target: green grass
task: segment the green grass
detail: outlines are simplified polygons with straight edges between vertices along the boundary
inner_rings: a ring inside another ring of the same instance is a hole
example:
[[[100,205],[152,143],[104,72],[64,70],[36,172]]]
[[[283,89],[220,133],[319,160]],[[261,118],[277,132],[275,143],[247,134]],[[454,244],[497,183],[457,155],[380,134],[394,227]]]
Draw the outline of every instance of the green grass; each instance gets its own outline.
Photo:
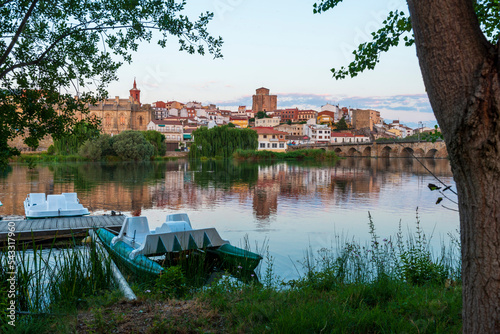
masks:
[[[295,150],[287,152],[275,152],[263,150],[262,151],[254,150],[238,150],[233,153],[233,158],[237,160],[249,160],[253,161],[272,160],[312,160],[316,161],[335,160],[339,157],[332,151],[326,151],[319,149],[302,149],[300,150]]]

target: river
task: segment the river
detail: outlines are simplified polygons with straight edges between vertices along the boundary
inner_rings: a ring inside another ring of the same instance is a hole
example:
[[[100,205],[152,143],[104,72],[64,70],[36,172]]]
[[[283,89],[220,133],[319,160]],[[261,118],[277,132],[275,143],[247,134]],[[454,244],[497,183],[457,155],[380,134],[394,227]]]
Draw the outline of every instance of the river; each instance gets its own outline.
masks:
[[[456,211],[443,208],[441,204],[456,210],[456,205],[446,199],[439,205],[435,204],[439,194],[428,189],[428,183],[439,183],[418,161],[409,159],[387,159],[347,158],[334,163],[289,162],[263,163],[240,163],[228,161],[181,161],[134,163],[86,163],[40,164],[31,169],[26,165],[14,164],[11,171],[0,177],[0,200],[4,205],[0,210],[2,216],[24,216],[23,202],[27,194],[33,192],[57,193],[66,192],[77,192],[81,203],[95,214],[108,213],[112,210],[126,214],[139,209],[148,217],[151,229],[161,225],[167,213],[188,212],[194,228],[216,227],[222,237],[237,245],[242,245],[246,237],[253,248],[267,246],[273,259],[275,272],[284,280],[297,278],[297,261],[303,260],[306,251],[335,246],[338,240],[355,240],[363,243],[369,240],[368,213],[371,214],[378,235],[382,238],[396,235],[400,222],[404,233],[416,226],[417,207],[421,226],[428,236],[433,235],[433,246],[438,249],[442,240],[447,240],[448,233],[458,236],[459,217]],[[444,159],[423,159],[423,164],[444,183],[455,186],[448,161]]]

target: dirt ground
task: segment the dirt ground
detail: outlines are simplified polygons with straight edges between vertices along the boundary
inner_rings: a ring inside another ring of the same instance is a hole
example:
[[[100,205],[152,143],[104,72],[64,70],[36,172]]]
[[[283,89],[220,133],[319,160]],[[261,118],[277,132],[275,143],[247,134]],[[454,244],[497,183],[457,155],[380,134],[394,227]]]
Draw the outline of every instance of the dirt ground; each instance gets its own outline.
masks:
[[[79,312],[76,321],[76,333],[83,333],[201,333],[225,333],[223,320],[216,312],[198,300],[193,300],[181,301],[177,300],[157,301],[146,300],[144,301],[139,300],[137,301],[122,301],[107,307],[99,308]]]

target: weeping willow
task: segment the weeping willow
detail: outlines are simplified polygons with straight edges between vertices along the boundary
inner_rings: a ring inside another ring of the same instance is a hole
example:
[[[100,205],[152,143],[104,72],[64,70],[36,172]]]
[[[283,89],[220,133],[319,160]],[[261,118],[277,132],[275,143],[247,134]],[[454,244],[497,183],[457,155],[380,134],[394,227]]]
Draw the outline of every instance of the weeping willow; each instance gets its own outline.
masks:
[[[190,157],[194,158],[209,157],[216,157],[229,158],[237,149],[252,150],[256,150],[258,143],[258,136],[255,130],[247,129],[243,129],[231,128],[227,126],[222,126],[209,129],[205,127],[200,128],[193,132],[194,142],[190,148]]]
[[[62,155],[75,154],[77,153],[79,148],[83,143],[89,139],[93,139],[98,137],[100,133],[99,129],[94,125],[85,121],[81,121],[75,125],[70,133],[59,138],[54,140],[54,144],[55,152]]]

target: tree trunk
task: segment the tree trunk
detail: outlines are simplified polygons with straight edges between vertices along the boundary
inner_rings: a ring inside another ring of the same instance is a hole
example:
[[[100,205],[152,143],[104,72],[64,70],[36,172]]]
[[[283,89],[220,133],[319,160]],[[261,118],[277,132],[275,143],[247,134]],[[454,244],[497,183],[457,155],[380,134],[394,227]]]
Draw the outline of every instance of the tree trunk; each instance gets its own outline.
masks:
[[[500,91],[498,46],[494,46],[485,39],[474,12],[472,0],[408,0],[419,61],[428,95],[445,140],[458,193],[462,250],[463,310],[463,333],[500,333]]]

